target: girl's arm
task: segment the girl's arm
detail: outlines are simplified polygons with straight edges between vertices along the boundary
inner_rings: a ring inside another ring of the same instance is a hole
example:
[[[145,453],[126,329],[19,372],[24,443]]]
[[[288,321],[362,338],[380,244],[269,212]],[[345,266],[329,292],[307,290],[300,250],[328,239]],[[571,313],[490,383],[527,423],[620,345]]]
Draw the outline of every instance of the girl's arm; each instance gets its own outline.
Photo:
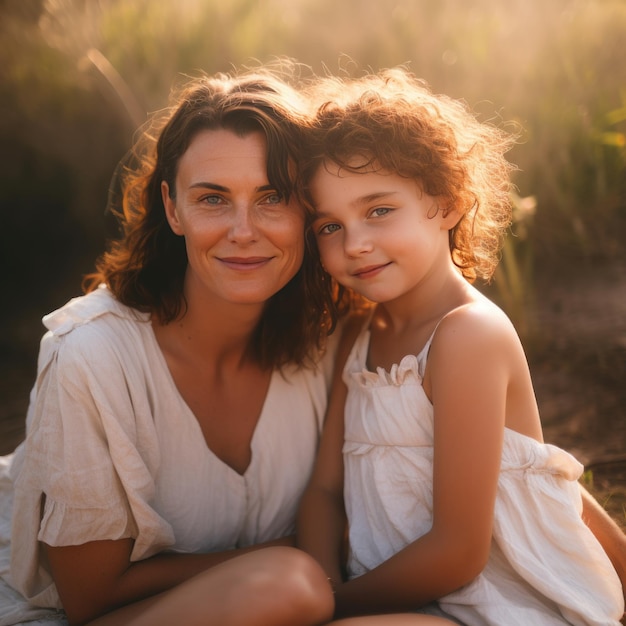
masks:
[[[581,485],[583,508],[582,515],[583,519],[600,543],[611,561],[621,581],[626,601],[626,535],[618,525],[600,505]]]
[[[434,406],[434,448],[433,525],[430,531],[370,572],[340,586],[336,591],[336,616],[410,610],[439,598],[470,582],[481,572],[488,559],[491,542],[493,517],[503,440],[507,391],[512,376],[511,351],[520,352],[517,337],[509,323],[498,315],[469,307],[449,316],[440,325],[430,351],[425,386]],[[519,354],[514,361],[520,362]]]
[[[347,390],[342,378],[342,371],[353,343],[363,322],[359,315],[346,323],[338,350],[334,371],[330,398],[315,466],[309,483],[300,502],[297,520],[297,536],[296,545],[313,556],[323,567],[334,587],[342,582],[342,553],[345,540],[346,520],[343,498],[343,463],[342,450],[344,439],[344,408]]]
[[[293,539],[289,537],[247,548],[217,553],[197,554],[162,553],[141,561],[131,562],[130,557],[133,545],[132,538],[109,541],[96,541],[74,546],[55,547],[44,545],[56,586],[70,624],[83,624],[114,609],[160,593],[176,586],[203,571],[239,555],[268,546],[293,545]]]

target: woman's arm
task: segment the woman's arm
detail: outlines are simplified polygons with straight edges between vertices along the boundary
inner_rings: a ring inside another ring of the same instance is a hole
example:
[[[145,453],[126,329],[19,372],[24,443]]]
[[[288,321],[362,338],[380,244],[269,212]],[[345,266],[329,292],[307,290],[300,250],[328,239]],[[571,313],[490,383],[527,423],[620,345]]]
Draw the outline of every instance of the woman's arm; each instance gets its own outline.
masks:
[[[164,553],[136,562],[130,561],[133,544],[132,538],[112,541],[96,541],[74,546],[55,547],[44,545],[56,586],[70,624],[83,624],[114,609],[160,593],[176,586],[203,571],[242,554],[270,546],[293,545],[293,539],[289,537],[246,548],[217,553],[197,554]]]

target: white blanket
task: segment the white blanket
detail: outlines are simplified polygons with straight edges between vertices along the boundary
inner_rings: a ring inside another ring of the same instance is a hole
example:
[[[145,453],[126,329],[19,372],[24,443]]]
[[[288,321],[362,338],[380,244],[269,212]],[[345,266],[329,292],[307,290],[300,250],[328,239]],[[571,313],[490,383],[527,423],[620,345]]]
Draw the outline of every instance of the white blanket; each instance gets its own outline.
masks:
[[[7,582],[10,560],[11,515],[13,496],[12,484],[9,475],[9,468],[13,455],[0,456],[0,626],[11,626],[19,624],[27,624],[31,626],[67,626],[67,622],[63,614],[57,611],[32,606],[16,591]]]

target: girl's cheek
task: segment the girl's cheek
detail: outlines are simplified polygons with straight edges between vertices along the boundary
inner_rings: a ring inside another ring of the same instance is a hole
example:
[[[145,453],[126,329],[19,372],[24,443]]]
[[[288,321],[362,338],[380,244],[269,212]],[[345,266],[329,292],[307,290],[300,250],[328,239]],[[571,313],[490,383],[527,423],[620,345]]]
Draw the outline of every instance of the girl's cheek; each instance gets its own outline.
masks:
[[[320,245],[319,247],[321,263],[325,270],[332,275],[334,273],[335,267],[334,257],[332,253],[328,248],[328,246]]]

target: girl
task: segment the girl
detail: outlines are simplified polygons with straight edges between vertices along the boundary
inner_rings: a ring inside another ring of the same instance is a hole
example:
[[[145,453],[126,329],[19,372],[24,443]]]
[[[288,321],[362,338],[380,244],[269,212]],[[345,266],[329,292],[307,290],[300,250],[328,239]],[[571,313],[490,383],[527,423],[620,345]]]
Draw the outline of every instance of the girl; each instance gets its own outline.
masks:
[[[477,277],[488,279],[494,271],[501,237],[509,222],[510,166],[504,157],[513,140],[493,127],[479,123],[460,103],[431,93],[425,85],[400,69],[350,82],[327,79],[319,88],[325,103],[318,111],[304,182],[317,213],[313,226],[325,270],[342,286],[376,304],[361,323],[345,333],[334,388],[314,474],[299,509],[298,544],[321,561],[335,588],[336,616],[416,610],[450,616],[468,625],[617,624],[624,610],[621,583],[608,557],[581,519],[580,464],[564,450],[545,444],[526,358],[514,328],[503,312],[470,284]],[[410,614],[366,618],[365,623],[422,623],[422,618]],[[349,532],[349,554],[344,575],[340,558],[344,527],[344,502]]]

